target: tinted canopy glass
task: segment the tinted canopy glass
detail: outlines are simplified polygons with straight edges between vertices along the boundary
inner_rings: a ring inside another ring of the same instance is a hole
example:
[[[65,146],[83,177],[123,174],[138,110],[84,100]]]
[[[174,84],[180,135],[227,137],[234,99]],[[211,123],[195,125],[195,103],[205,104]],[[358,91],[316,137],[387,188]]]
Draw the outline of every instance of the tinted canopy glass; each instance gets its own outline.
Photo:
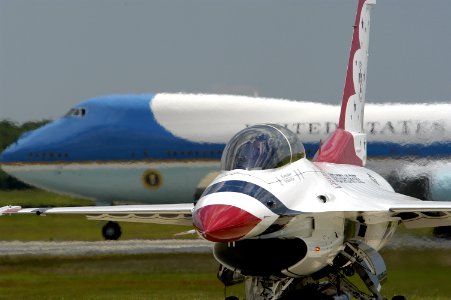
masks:
[[[73,108],[68,111],[65,116],[68,117],[74,117],[72,116],[79,117],[84,117],[86,114],[86,109],[84,108]]]
[[[263,125],[258,125],[246,128],[235,135],[226,146],[222,155],[221,166],[223,170],[241,169],[252,170],[260,169],[261,170],[277,168],[305,157],[305,151],[303,145],[295,134],[286,128],[278,125],[268,124]]]

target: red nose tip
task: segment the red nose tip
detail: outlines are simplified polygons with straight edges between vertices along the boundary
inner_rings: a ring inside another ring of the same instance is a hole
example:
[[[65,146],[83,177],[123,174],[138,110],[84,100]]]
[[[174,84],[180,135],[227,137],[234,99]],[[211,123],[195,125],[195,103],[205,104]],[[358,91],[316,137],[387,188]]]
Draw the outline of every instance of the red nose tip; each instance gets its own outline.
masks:
[[[216,204],[214,205],[208,205],[196,210],[193,216],[194,225],[202,236],[206,239],[215,242],[228,242],[237,240],[241,238],[251,231],[261,220],[261,219],[237,207],[229,205]]]

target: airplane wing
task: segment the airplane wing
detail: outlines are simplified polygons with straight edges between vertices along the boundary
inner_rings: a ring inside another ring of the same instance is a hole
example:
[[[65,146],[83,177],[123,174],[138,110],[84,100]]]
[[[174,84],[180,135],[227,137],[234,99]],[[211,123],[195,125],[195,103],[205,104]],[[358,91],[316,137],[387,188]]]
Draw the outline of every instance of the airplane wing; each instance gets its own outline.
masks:
[[[447,226],[451,226],[451,202],[427,201],[407,201],[404,203],[398,203],[391,205],[390,210],[394,216],[401,218],[406,228],[421,228],[428,227]]]
[[[373,216],[376,223],[379,218],[383,219],[387,217],[387,212],[391,218],[399,218],[407,229],[420,228],[428,228],[442,226],[451,226],[451,201],[425,201],[412,197],[397,193],[383,191],[379,191],[379,193],[368,198],[364,203],[359,206],[358,198],[353,201],[348,197],[349,205],[340,203],[340,207],[342,211],[349,212],[360,213]]]
[[[167,204],[163,205],[132,205],[110,206],[65,207],[47,208],[25,208],[23,209],[19,206],[7,206],[0,208],[0,215],[9,214],[33,214],[37,215],[58,214],[77,214],[86,215],[89,220],[103,220],[121,222],[154,223],[159,224],[188,225],[192,225],[192,214],[193,204]]]
[[[86,215],[89,220],[102,220],[109,221],[181,225],[192,226],[192,214],[193,204],[166,204],[164,205],[137,205],[103,206],[71,207],[41,208],[22,208],[19,206],[7,206],[0,208],[0,216],[6,214],[32,214],[36,215],[59,214],[73,214]],[[392,216],[400,218],[407,228],[418,228],[444,226],[451,226],[451,202],[427,201],[423,201],[402,195],[396,194],[401,197],[413,199],[395,202],[389,205],[388,209]]]

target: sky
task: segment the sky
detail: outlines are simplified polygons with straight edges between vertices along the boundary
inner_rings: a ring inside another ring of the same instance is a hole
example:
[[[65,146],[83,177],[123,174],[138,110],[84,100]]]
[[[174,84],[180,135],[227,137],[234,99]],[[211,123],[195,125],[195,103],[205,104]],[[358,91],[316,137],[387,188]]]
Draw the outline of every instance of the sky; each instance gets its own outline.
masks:
[[[171,92],[236,94],[313,101],[338,104],[341,99],[355,13],[356,0],[69,0],[0,0],[0,118],[21,122],[59,117],[80,101],[102,95]],[[368,71],[367,100],[373,102],[451,102],[451,0],[378,0],[373,10]]]

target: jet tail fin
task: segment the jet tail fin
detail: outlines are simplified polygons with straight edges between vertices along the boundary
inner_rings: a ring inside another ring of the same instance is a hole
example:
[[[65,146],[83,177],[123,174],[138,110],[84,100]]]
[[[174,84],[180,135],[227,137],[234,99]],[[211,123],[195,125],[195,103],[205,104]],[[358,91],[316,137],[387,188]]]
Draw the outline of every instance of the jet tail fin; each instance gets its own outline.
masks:
[[[320,162],[328,162],[363,166],[366,161],[366,135],[363,128],[364,116],[365,93],[366,89],[367,69],[369,39],[370,19],[370,10],[377,0],[359,0],[358,3],[349,58],[339,121],[338,128],[321,147],[315,156],[314,160]]]

